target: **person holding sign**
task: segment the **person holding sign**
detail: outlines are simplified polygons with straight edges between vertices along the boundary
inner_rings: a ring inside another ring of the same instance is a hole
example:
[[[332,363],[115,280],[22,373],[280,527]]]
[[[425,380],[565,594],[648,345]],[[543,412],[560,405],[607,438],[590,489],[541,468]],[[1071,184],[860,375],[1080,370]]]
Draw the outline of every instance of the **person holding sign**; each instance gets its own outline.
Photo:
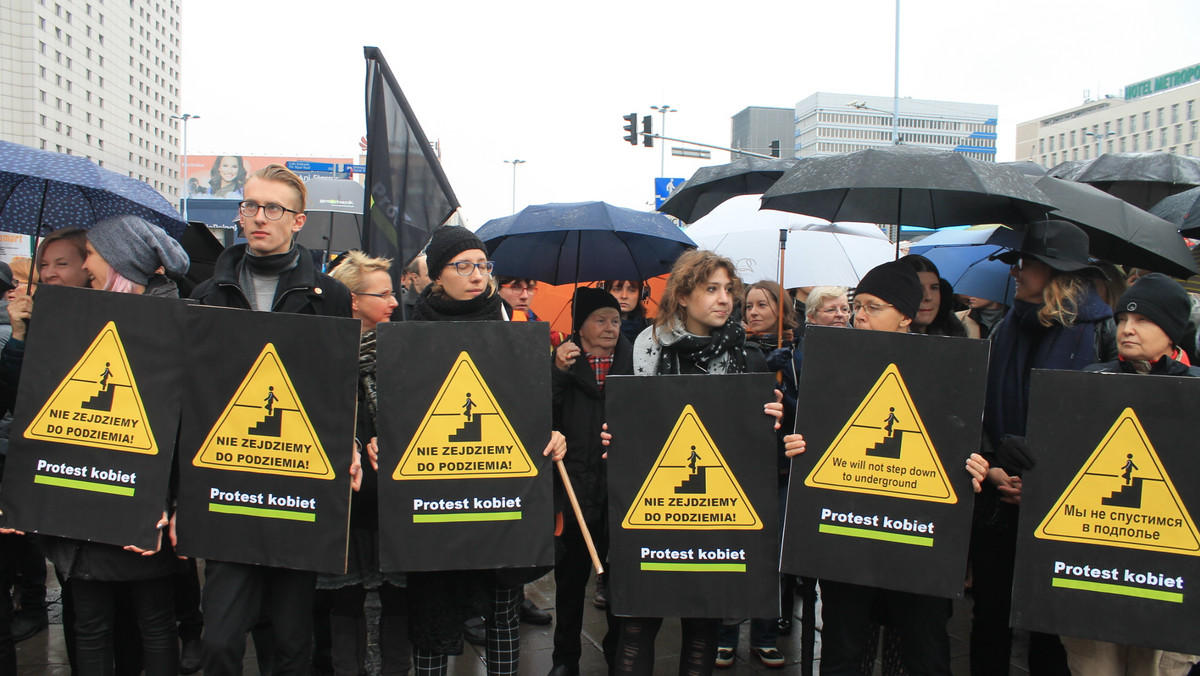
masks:
[[[162,548],[161,535],[159,549],[147,550],[60,538],[45,538],[46,555],[70,584],[74,623],[76,666],[80,674],[111,673],[114,666],[113,632],[117,617],[117,603],[122,599],[131,600],[142,644],[142,665],[147,674],[177,674],[179,661],[175,616],[174,578],[181,566],[169,546]],[[178,298],[176,283],[157,271],[161,269],[170,277],[181,278],[188,266],[188,257],[179,244],[160,228],[136,216],[126,215],[104,219],[87,231],[87,256],[82,266],[94,289]],[[157,527],[161,530],[168,526],[168,509],[166,505]]]
[[[598,435],[605,418],[605,382],[608,375],[628,375],[632,373],[632,346],[622,333],[619,299],[605,290],[582,287],[576,290],[573,305],[574,334],[556,349],[552,377],[555,428],[562,430],[573,452],[564,462],[584,518],[601,561],[606,558],[608,549],[607,498],[607,469]],[[574,676],[579,673],[580,643],[586,587],[593,564],[582,532],[568,505],[564,508],[562,532],[556,539],[555,583],[557,590],[557,618],[554,636],[553,667],[548,676]],[[618,622],[611,613],[607,613],[609,632],[604,641],[606,658],[611,660],[612,644],[618,635]],[[560,480],[556,480],[559,505],[564,504]]]
[[[381,604],[378,630],[382,674],[407,673],[411,665],[411,651],[407,633],[407,592],[404,575],[394,573],[381,573],[379,568],[378,479],[375,469],[364,467],[361,489],[351,496],[350,535],[346,573],[342,575],[320,575],[317,579],[318,593],[329,597],[332,658],[335,674],[366,674],[367,620],[364,605],[368,589],[377,589]],[[330,275],[351,290],[353,317],[362,321],[359,360],[357,438],[365,439],[375,438],[378,407],[376,384],[376,330],[379,324],[389,321],[399,304],[392,285],[390,260],[370,257],[359,251],[349,251]]]
[[[227,248],[218,258],[212,278],[200,284],[191,294],[200,304],[263,311],[341,317],[351,317],[351,294],[342,284],[316,270],[309,252],[294,242],[294,236],[305,224],[307,191],[300,177],[279,164],[271,164],[253,173],[243,187],[244,200],[239,203],[240,225],[248,243]],[[271,619],[270,631],[274,646],[273,665],[275,674],[308,673],[313,633],[313,607],[316,573],[232,562],[206,560],[203,606],[206,615],[204,673],[209,676],[241,673],[247,633],[268,613]],[[350,475],[356,484],[360,476],[356,449]]]
[[[413,642],[416,673],[420,676],[446,673],[449,654],[461,654],[463,622],[475,614],[471,610],[487,607],[486,628],[486,655],[488,676],[514,676],[519,664],[519,606],[523,598],[523,580],[514,579],[503,570],[413,572],[408,575],[410,602],[410,636]],[[486,246],[472,231],[458,226],[444,226],[435,230],[426,248],[426,259],[432,283],[423,291],[415,306],[413,319],[417,321],[497,321],[509,319],[492,273],[495,264],[487,259]],[[542,454],[557,462],[566,454],[566,439],[556,430]],[[469,420],[471,406],[464,402],[464,410]],[[378,455],[373,453],[370,460],[377,467]]]
[[[950,614],[950,603],[945,599],[926,595],[887,590],[822,579],[823,612],[821,671],[823,675],[859,675],[868,649],[873,609],[878,602],[885,603],[888,615],[886,624],[899,630],[901,661],[906,672],[914,674],[950,674],[949,638],[946,627]],[[859,282],[853,306],[854,329],[909,334],[926,293],[917,272],[905,262],[893,261],[873,268]],[[965,464],[977,491],[987,468],[986,460],[973,453]],[[786,454],[792,458],[806,449],[801,434],[785,436]],[[889,412],[888,418],[879,421],[881,427],[895,422],[894,412]]]
[[[1082,370],[1091,372],[1143,374],[1200,377],[1200,368],[1189,365],[1186,356],[1178,346],[1185,332],[1190,316],[1190,298],[1178,283],[1159,273],[1141,275],[1117,302],[1116,325],[1118,360],[1087,366]],[[1190,655],[1136,646],[1062,636],[1061,640],[1066,651],[1068,664],[1074,676],[1098,674],[1160,674],[1164,676],[1182,676],[1200,661],[1200,655]],[[1131,457],[1121,470],[1126,481],[1136,468]]]
[[[976,508],[971,547],[973,571],[974,614],[971,637],[971,666],[974,675],[1008,674],[1012,634],[1009,623],[1022,473],[1034,464],[1025,443],[1031,373],[1033,369],[1079,370],[1095,362],[1106,361],[1114,354],[1112,311],[1083,272],[1091,268],[1087,234],[1072,223],[1050,220],[1030,224],[1019,248],[998,257],[1011,265],[1016,284],[1013,307],[993,333],[984,416],[983,452],[991,462],[984,493]],[[1029,663],[1031,670],[1066,673],[1065,656],[1056,636],[1034,633],[1030,637]]]
[[[733,315],[735,299],[742,297],[743,285],[732,262],[712,251],[690,251],[679,257],[670,273],[660,309],[653,324],[640,334],[634,346],[633,363],[635,375],[714,374],[767,372],[766,360],[756,346],[747,345],[745,332],[738,317]],[[645,676],[654,669],[654,642],[662,623],[662,617],[622,617],[614,668],[616,674]],[[681,618],[680,674],[711,675],[717,655],[717,641],[721,618]],[[776,390],[776,400],[764,405],[764,413],[773,417],[776,430],[782,415],[781,394]],[[605,430],[600,436],[606,446],[613,435]]]

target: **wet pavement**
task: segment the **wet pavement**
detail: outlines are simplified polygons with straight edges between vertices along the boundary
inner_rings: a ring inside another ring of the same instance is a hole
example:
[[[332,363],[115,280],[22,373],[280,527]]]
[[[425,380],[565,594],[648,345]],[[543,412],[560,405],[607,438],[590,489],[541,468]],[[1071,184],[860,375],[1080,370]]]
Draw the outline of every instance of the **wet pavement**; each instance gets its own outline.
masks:
[[[70,673],[62,637],[61,608],[56,580],[52,572],[48,576],[48,597],[50,601],[51,623],[48,629],[17,645],[18,675],[66,675]],[[744,622],[736,660],[732,668],[717,670],[717,675],[740,676],[774,673],[784,676],[804,676],[800,661],[800,603],[797,597],[793,634],[779,637],[778,647],[788,660],[783,669],[767,669],[748,649],[748,625]],[[521,676],[546,676],[552,666],[553,625],[540,626],[521,624],[522,646],[519,672]],[[607,628],[603,612],[590,604],[586,605],[582,639],[583,655],[580,666],[581,676],[605,676],[606,668],[600,645]],[[955,601],[953,617],[950,622],[952,669],[956,676],[969,675],[968,642],[970,618],[970,601]],[[674,676],[678,671],[679,623],[668,619],[664,624],[656,644],[655,676]],[[451,659],[450,672],[453,676],[486,676],[483,649],[467,644],[463,655]],[[527,594],[540,608],[553,609],[556,600],[552,574],[527,586]],[[1015,676],[1024,676],[1024,642],[1019,635],[1014,644],[1014,657],[1010,672]],[[259,674],[252,645],[248,643],[244,673],[248,676]],[[371,636],[369,673],[378,674],[378,649]],[[813,673],[819,673],[820,631],[816,635],[816,660]],[[369,611],[377,612],[373,595],[368,600]],[[877,662],[875,674],[883,673]]]

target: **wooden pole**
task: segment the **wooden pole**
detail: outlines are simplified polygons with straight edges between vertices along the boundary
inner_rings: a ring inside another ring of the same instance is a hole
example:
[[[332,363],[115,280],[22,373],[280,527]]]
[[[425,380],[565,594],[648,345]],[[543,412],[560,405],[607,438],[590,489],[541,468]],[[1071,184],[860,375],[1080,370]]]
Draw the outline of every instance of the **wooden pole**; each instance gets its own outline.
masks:
[[[597,574],[603,574],[605,571],[594,544],[564,464],[560,460],[555,463],[558,467],[559,473],[579,526]]]

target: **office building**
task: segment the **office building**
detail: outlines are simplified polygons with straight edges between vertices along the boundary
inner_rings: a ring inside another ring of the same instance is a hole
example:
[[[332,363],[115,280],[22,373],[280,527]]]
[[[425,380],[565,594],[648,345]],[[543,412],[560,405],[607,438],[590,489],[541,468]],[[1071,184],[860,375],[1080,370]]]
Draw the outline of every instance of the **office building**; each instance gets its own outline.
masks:
[[[780,157],[792,157],[795,153],[794,143],[795,133],[794,112],[791,108],[748,107],[731,117],[731,138],[730,147],[762,155],[772,155],[772,143],[778,143],[778,153]]]

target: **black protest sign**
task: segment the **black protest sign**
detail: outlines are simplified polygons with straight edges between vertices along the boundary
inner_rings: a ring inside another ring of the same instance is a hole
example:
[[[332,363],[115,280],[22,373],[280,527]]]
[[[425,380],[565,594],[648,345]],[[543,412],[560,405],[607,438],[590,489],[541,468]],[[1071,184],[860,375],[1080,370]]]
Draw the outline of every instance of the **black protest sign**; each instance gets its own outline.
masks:
[[[520,568],[553,564],[553,507],[552,462],[542,454],[550,438],[551,422],[549,337],[546,323],[502,322],[404,322],[379,326],[378,349],[380,557],[382,570],[413,571]]]
[[[26,531],[152,549],[159,546],[160,531],[156,527],[168,503],[168,490],[182,395],[180,384],[182,369],[181,323],[184,306],[180,300],[43,285],[39,289],[21,373],[20,389],[11,429],[9,449],[0,496],[0,525]]]
[[[806,437],[807,451],[792,460],[781,571],[790,573],[888,589],[946,597],[961,597],[974,501],[971,480],[963,466],[968,455],[979,449],[989,344],[980,340],[816,327],[806,336],[798,397],[797,430]]]
[[[323,572],[343,572],[346,564],[351,459],[354,446],[360,324],[357,320],[194,306],[188,310],[188,363],[185,384],[190,403],[184,410],[180,447],[180,481],[177,524],[180,554],[201,558]]]
[[[1141,375],[1034,371],[1031,389],[1027,442],[1038,462],[1023,477],[1012,613],[1013,627],[1083,638],[1195,653],[1200,616],[1200,534],[1195,517],[1200,515],[1200,456],[1196,452],[1196,422],[1184,413],[1200,409],[1200,379]]]
[[[773,400],[773,379],[767,374],[611,377],[605,382],[608,426],[614,438],[608,454],[610,603],[614,613],[624,616],[724,617],[729,616],[772,617],[778,613],[778,477],[773,419],[763,414],[763,404]]]

